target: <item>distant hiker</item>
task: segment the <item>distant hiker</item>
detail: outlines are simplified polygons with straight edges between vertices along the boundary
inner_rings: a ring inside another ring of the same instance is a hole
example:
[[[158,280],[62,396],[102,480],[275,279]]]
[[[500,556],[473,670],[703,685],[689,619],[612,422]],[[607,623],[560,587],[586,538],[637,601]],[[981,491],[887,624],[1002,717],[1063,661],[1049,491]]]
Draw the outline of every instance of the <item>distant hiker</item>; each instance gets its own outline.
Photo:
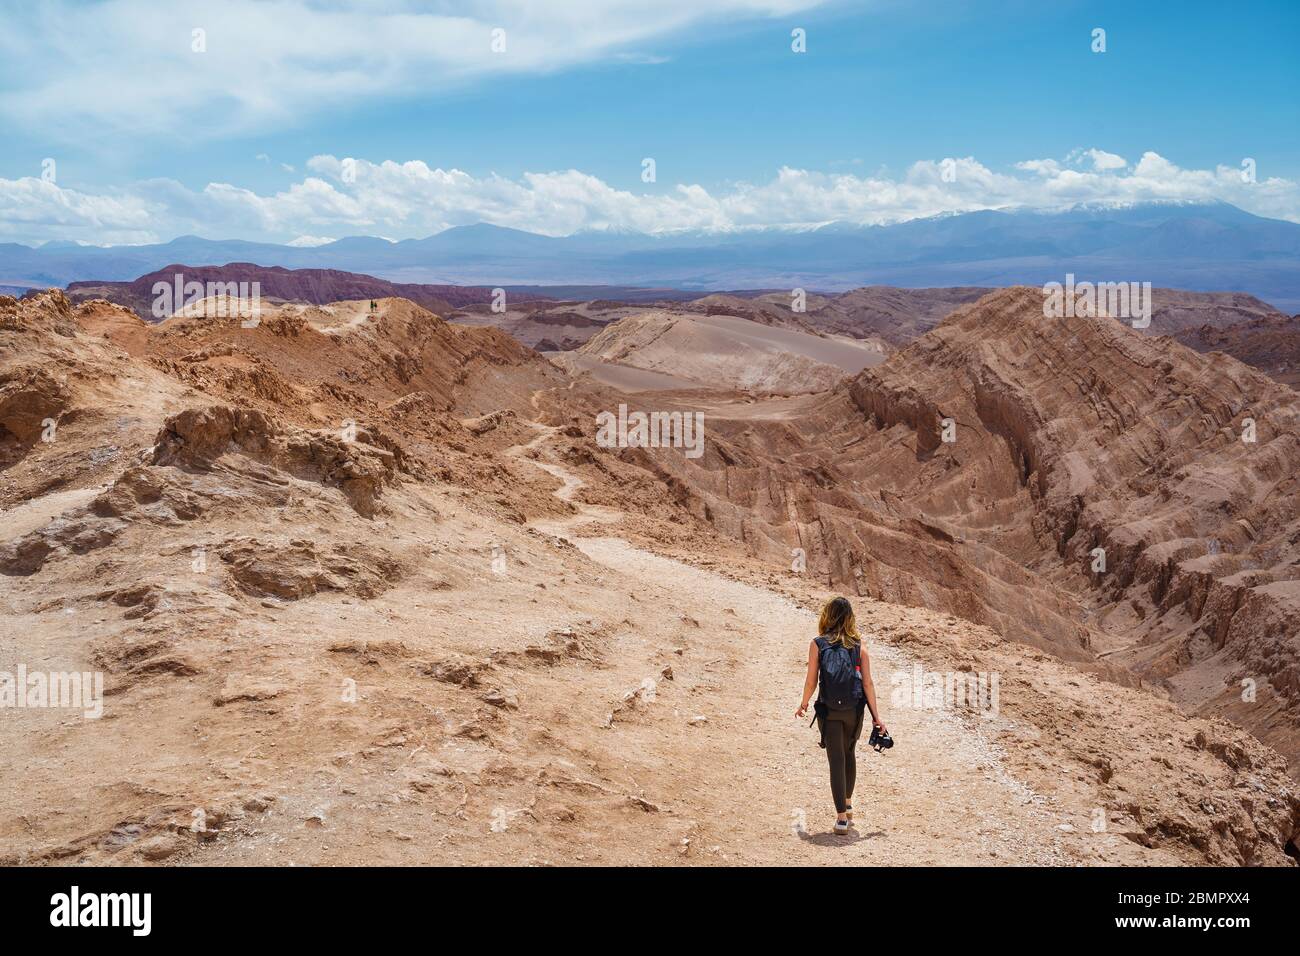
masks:
[[[869,709],[877,732],[887,734],[879,715],[867,652],[857,631],[853,608],[845,597],[836,597],[823,607],[819,621],[819,636],[810,643],[807,672],[802,700],[795,717],[805,716],[814,688],[820,688],[814,709],[821,736],[821,746],[827,750],[832,793],[837,815],[835,833],[847,833],[853,818],[851,801],[856,777],[855,746],[863,726],[864,708]]]

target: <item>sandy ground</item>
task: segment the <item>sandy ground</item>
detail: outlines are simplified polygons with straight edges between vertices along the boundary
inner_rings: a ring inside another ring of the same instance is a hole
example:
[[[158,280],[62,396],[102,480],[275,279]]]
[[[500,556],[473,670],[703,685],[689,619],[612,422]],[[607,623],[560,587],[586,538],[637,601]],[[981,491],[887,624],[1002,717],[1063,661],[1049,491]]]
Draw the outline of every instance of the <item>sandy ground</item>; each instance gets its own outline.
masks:
[[[552,361],[572,372],[587,371],[599,382],[615,387],[656,390],[684,380],[698,387],[722,387],[790,394],[827,390],[846,376],[882,362],[885,356],[878,349],[854,340],[822,337],[793,329],[765,325],[742,318],[722,315],[696,316],[651,310],[639,316],[606,326],[574,352],[552,355]],[[632,375],[627,368],[657,373],[658,378]]]
[[[879,754],[859,742],[854,831],[847,838],[828,832],[833,818],[825,756],[806,720],[794,718],[806,653],[800,637],[815,632],[816,617],[776,595],[634,548],[618,538],[583,539],[578,546],[594,560],[673,595],[692,594],[692,609],[730,608],[737,627],[717,647],[728,663],[712,713],[697,733],[716,742],[717,750],[689,771],[695,783],[691,813],[722,812],[730,832],[718,837],[733,862],[759,864],[913,865],[1002,863],[1050,864],[1063,862],[1050,809],[1003,769],[995,747],[970,724],[941,711],[901,710],[886,720],[899,745]],[[912,660],[888,647],[867,648],[880,669],[910,669]]]
[[[230,674],[222,691],[250,692],[248,699],[217,708],[164,685],[113,707],[91,738],[65,718],[61,749],[43,756],[37,783],[60,821],[82,814],[90,827],[101,805],[149,807],[165,797],[180,834],[140,842],[133,816],[71,858],[87,862],[138,863],[142,853],[189,865],[560,864],[653,865],[1057,865],[1185,862],[1178,854],[1085,827],[1097,795],[1072,783],[1078,771],[1033,739],[1039,731],[1006,716],[988,720],[963,712],[891,706],[887,676],[925,662],[879,636],[925,613],[865,600],[857,607],[895,748],[880,754],[859,743],[854,830],[835,835],[825,756],[807,720],[794,717],[815,616],[785,595],[716,571],[653,553],[603,530],[624,517],[618,510],[582,503],[583,479],[543,454],[556,429],[534,424],[537,435],[505,453],[532,465],[573,514],[532,520],[522,530],[542,547],[569,554],[563,576],[508,541],[517,568],[510,587],[487,580],[478,590],[430,591],[414,583],[365,602],[320,596],[247,619],[222,659]],[[542,668],[527,660],[548,630],[568,633],[578,611],[602,621],[598,643]],[[375,531],[418,541],[425,553],[483,532],[420,521],[414,511]],[[360,703],[322,707],[342,673],[359,675]],[[418,676],[464,664],[472,677],[453,688]],[[522,604],[535,570],[563,593]],[[88,797],[75,783],[108,755],[118,770],[104,768]],[[28,801],[21,819],[36,837],[51,824]],[[493,630],[504,607],[508,631],[522,626],[532,643],[503,639]],[[1042,690],[1073,680],[1064,669],[1032,683]],[[183,825],[198,810],[205,827],[196,840]],[[504,709],[481,704],[497,693],[516,702]],[[251,662],[235,650],[254,631]],[[1001,743],[1024,735],[1012,761]],[[471,660],[493,646],[492,665]],[[175,799],[179,781],[196,796]],[[27,722],[55,715],[19,712]]]
[[[447,461],[445,478],[380,468],[377,445],[245,420],[237,443],[220,414],[166,416],[186,386],[111,354],[110,379],[131,398],[107,420],[73,417],[55,445],[23,465],[5,517],[29,550],[10,549],[0,595],[10,626],[0,634],[0,662],[107,673],[103,720],[48,707],[0,712],[0,777],[22,785],[0,789],[0,860],[11,863],[349,865],[400,864],[1044,864],[1291,863],[1280,849],[1293,835],[1296,801],[1282,781],[1284,762],[1224,723],[1189,717],[1155,694],[1111,684],[952,614],[855,597],[895,749],[879,755],[860,745],[855,832],[835,836],[825,757],[807,720],[794,717],[825,579],[760,560],[656,501],[673,493],[613,456],[596,456],[575,440],[574,424],[539,407],[575,388],[492,335],[450,335],[436,322],[389,313],[376,328],[346,310],[323,324],[347,323],[327,349],[308,327],[270,319],[267,355],[304,337],[314,354],[419,336],[430,388],[468,415],[487,402],[492,415],[450,419],[411,440]],[[895,702],[887,685],[919,664],[932,674],[1000,672],[1005,692],[998,713]],[[303,463],[333,458],[384,480],[373,511]],[[431,373],[437,357],[473,338],[458,363],[485,370],[477,395],[461,396]],[[717,402],[717,413],[743,419],[789,414],[799,402]],[[60,462],[119,461],[46,488]],[[341,371],[364,365],[381,379],[390,368],[360,347]],[[429,408],[401,401],[411,418],[431,421]],[[20,565],[32,552],[44,562],[35,572]],[[114,407],[89,394],[84,408]],[[190,447],[195,467],[172,456]]]
[[[1062,864],[1058,812],[1009,773],[980,723],[937,711],[903,710],[886,716],[898,746],[879,755],[860,743],[855,830],[835,836],[826,762],[814,729],[793,715],[801,687],[808,636],[816,629],[814,616],[778,594],[639,549],[617,537],[577,537],[619,516],[610,509],[580,504],[573,517],[533,523],[544,534],[566,537],[609,575],[603,582],[610,594],[632,589],[640,601],[689,620],[726,622],[671,665],[674,679],[657,678],[619,713],[617,707],[598,745],[582,744],[612,778],[620,775],[608,762],[625,762],[641,786],[626,796],[608,782],[575,783],[559,818],[573,810],[586,827],[556,832],[553,810],[536,798],[518,799],[508,773],[499,787],[472,791],[452,822],[404,798],[410,769],[430,755],[396,746],[392,768],[359,776],[332,767],[261,816],[252,835],[194,853],[191,863],[443,863],[447,862],[902,865],[963,864]],[[627,659],[622,684],[637,687],[636,675],[654,672],[659,633],[642,635],[650,661]],[[561,481],[555,496],[571,502],[583,481],[558,464],[533,462]],[[912,659],[889,646],[870,646],[877,669],[911,667]],[[537,440],[510,450],[522,457],[551,433],[540,425]]]
[[[799,636],[815,634],[815,616],[779,595],[642,550],[617,537],[571,539],[591,559],[652,589],[660,599],[676,604],[689,594],[689,612],[711,618],[721,608],[734,625],[716,645],[715,667],[725,668],[711,712],[698,725],[694,735],[717,747],[701,764],[689,767],[694,785],[679,810],[690,815],[722,813],[728,830],[719,837],[720,854],[731,862],[753,864],[901,865],[1005,863],[1061,864],[1055,817],[1044,801],[1002,768],[997,748],[979,732],[978,722],[963,721],[943,711],[902,710],[888,718],[893,736],[906,744],[880,754],[859,742],[855,829],[846,837],[832,833],[827,763],[814,729],[792,715],[802,686],[806,649]],[[547,533],[565,535],[575,527],[613,519],[609,509],[580,504],[575,518],[535,523]],[[867,649],[882,670],[911,669],[914,659],[884,645]],[[556,497],[572,502],[583,481],[558,465],[533,462],[563,481]]]
[[[628,393],[701,388],[700,383],[679,376],[606,361],[576,352],[547,352],[547,357],[571,374],[588,373],[595,381]]]

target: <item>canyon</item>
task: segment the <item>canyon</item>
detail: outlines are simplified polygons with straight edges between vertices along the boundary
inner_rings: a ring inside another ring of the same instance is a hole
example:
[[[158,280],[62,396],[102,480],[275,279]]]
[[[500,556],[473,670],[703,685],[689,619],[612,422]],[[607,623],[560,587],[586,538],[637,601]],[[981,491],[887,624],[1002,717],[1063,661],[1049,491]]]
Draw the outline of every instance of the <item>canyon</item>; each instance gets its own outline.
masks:
[[[155,324],[103,298],[74,302],[59,290],[0,300],[0,600],[7,622],[0,668],[104,673],[103,717],[29,707],[0,713],[6,740],[0,771],[25,783],[0,797],[0,855],[7,863],[862,863],[1294,865],[1300,822],[1297,721],[1297,393],[1258,369],[1107,318],[1044,319],[1040,288],[948,292],[897,341],[818,324],[817,300],[787,323],[769,300],[599,305],[613,314],[587,341],[550,359],[469,310],[452,322],[405,298],[265,303],[258,325],[180,314]],[[810,730],[791,718],[816,607],[841,591],[857,605],[898,747],[883,756],[867,751],[874,810],[844,854],[826,845],[824,761]],[[621,406],[704,415],[704,452],[598,444],[597,417]],[[999,712],[918,707],[887,690],[919,665],[926,674],[999,674]],[[800,375],[745,376],[793,334],[807,347],[866,350],[869,335],[886,343],[862,368],[838,367],[813,389],[794,388]],[[683,339],[682,382],[605,381],[563,357],[583,355],[625,371],[668,374],[645,341],[741,307],[716,327],[747,334]]]

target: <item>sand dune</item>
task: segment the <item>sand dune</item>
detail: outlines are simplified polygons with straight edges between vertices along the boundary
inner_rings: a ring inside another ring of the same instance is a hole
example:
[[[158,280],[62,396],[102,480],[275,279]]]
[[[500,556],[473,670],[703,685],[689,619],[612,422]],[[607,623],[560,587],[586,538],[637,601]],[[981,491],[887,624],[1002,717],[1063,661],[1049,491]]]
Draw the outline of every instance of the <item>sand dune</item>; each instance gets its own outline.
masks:
[[[651,311],[617,321],[592,337],[578,352],[584,359],[654,372],[705,387],[743,389],[784,394],[826,390],[844,377],[883,361],[883,353],[868,344],[840,338],[830,338],[725,315],[691,315],[662,311]],[[603,381],[615,385],[619,380],[614,373],[602,369]]]

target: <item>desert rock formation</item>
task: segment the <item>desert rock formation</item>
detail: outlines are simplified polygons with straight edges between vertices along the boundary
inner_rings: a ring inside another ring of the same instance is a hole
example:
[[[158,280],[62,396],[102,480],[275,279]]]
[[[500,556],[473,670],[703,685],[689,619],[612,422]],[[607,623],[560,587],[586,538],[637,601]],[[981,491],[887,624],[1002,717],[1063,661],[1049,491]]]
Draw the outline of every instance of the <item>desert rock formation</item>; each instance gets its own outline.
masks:
[[[1297,599],[1296,555],[1300,409],[1294,392],[1222,354],[1199,355],[1167,337],[1148,337],[1109,319],[1044,319],[1039,289],[1002,290],[956,312],[937,329],[828,395],[784,403],[767,413],[721,400],[706,412],[713,427],[710,449],[698,462],[628,450],[682,493],[698,515],[774,563],[788,564],[792,549],[801,547],[828,585],[887,600],[950,611],[1122,681],[1127,673],[1155,682],[1188,707],[1231,715],[1293,758],[1297,755]],[[1098,548],[1104,550],[1104,570],[1093,571]]]
[[[9,863],[733,863],[1291,864],[1300,807],[1284,758],[1215,711],[1191,718],[1150,683],[1176,680],[1184,624],[1223,622],[1223,655],[1262,677],[1261,696],[1285,719],[1286,648],[1260,639],[1284,607],[1291,427],[1283,390],[1241,364],[1103,325],[1047,331],[1024,319],[1029,293],[1010,289],[968,309],[894,358],[825,393],[759,400],[736,392],[656,393],[655,401],[708,404],[708,452],[695,465],[674,449],[605,449],[592,442],[592,411],[632,397],[563,373],[498,330],[455,326],[405,300],[267,308],[257,325],[179,316],[155,326],[104,300],[73,305],[58,291],[0,305],[0,608],[6,618],[0,670],[102,672],[103,718],[59,707],[0,710],[0,774],[24,782],[0,795],[0,859]],[[829,841],[823,757],[806,725],[791,719],[816,604],[831,586],[863,595],[857,600],[898,748],[864,756],[874,808],[850,842]],[[890,688],[917,667],[938,674],[1000,673],[1001,712],[913,706]],[[1199,569],[1167,536],[1217,534],[1256,569]],[[1115,547],[1111,578],[1091,582],[1078,550],[1095,534]],[[1248,407],[1258,421],[1259,444],[1243,452],[1228,434]],[[958,420],[957,445],[931,442],[935,416]],[[1089,348],[1097,379],[1070,377]],[[793,545],[807,548],[808,573],[789,568]],[[1144,627],[1123,623],[1135,601],[1148,615]],[[1222,601],[1244,589],[1235,615]]]

